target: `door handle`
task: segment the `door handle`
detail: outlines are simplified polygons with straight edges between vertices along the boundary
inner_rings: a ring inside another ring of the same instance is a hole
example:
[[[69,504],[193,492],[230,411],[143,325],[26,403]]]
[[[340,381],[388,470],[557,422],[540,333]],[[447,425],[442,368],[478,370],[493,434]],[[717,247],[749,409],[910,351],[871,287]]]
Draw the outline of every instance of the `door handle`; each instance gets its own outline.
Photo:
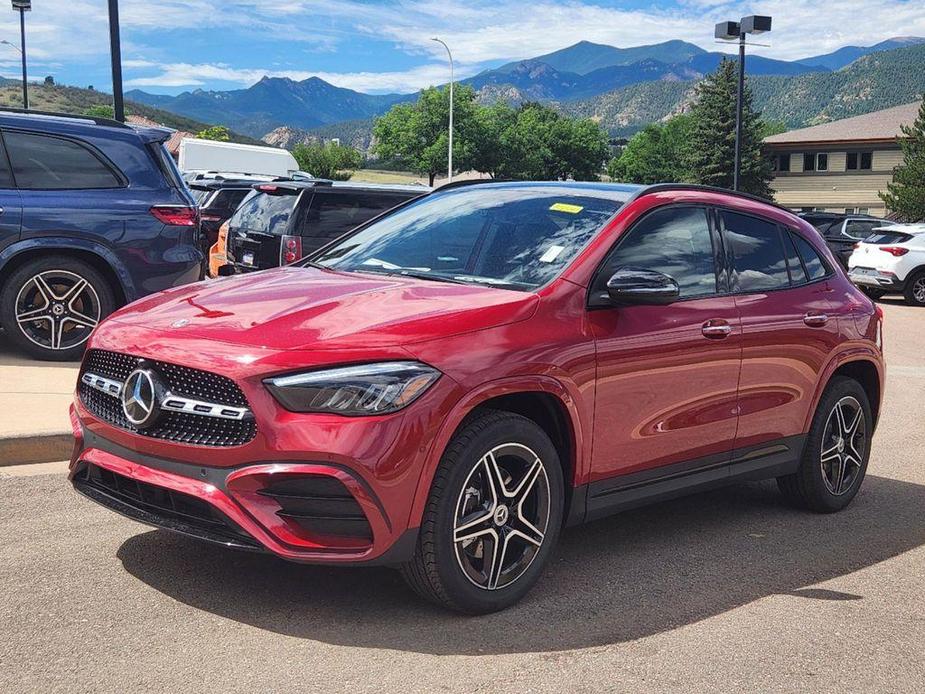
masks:
[[[804,314],[803,321],[807,326],[814,327],[821,327],[827,324],[829,318],[827,314],[821,313],[811,313]]]
[[[711,319],[703,324],[702,329],[702,334],[709,339],[724,339],[732,332],[733,328],[724,319]]]

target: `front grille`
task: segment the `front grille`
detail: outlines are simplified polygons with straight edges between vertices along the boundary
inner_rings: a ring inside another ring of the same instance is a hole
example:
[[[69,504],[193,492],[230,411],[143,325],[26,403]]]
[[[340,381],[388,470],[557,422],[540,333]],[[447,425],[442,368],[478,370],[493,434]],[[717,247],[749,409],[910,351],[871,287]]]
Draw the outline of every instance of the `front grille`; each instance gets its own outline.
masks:
[[[226,516],[206,502],[193,496],[131,478],[93,464],[84,464],[74,476],[73,483],[78,490],[98,502],[137,520],[207,540],[251,550],[263,550],[262,546]]]
[[[313,475],[300,475],[287,478],[275,479],[271,485],[259,491],[260,495],[273,499],[280,507],[276,514],[295,523],[313,536],[349,538],[355,540],[372,541],[372,530],[360,505],[341,481],[332,477]]]
[[[80,381],[78,386],[81,400],[94,415],[111,424],[144,436],[189,444],[220,447],[242,445],[252,440],[256,434],[256,424],[253,417],[237,420],[208,417],[182,412],[163,411],[158,421],[152,426],[140,429],[126,419],[119,398],[103,393]],[[237,407],[248,407],[246,398],[236,383],[227,377],[196,369],[158,361],[144,359],[145,363],[161,377],[172,394]],[[125,381],[142,360],[135,356],[92,348],[87,352],[81,373],[87,372],[121,382]]]

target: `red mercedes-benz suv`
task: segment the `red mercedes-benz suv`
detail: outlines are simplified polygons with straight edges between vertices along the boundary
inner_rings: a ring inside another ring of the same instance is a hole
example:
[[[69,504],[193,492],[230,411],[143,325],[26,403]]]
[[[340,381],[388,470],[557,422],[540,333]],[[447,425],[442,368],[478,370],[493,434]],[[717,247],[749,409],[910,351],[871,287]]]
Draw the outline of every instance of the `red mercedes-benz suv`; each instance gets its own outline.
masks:
[[[838,511],[855,497],[864,476],[883,392],[880,312],[849,282],[814,228],[781,208],[745,196],[697,187],[554,183],[488,183],[445,187],[364,225],[291,267],[178,288],[133,303],[97,327],[85,356],[72,413],[76,442],[70,478],[80,493],[136,520],[221,544],[311,563],[381,563],[398,566],[417,592],[452,609],[479,614],[510,606],[528,591],[547,563],[561,528],[644,503],[739,480],[776,478],[785,498],[816,512]]]

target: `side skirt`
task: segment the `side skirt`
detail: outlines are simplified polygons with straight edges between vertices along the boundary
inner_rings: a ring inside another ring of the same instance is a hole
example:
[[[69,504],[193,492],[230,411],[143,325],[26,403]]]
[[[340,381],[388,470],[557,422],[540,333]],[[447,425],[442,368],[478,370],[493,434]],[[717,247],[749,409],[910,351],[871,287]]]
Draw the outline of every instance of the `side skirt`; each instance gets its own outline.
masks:
[[[567,525],[576,524],[583,514],[585,522],[625,510],[730,484],[735,482],[768,479],[796,472],[801,459],[806,436],[798,435],[723,454],[605,479],[573,490],[572,505],[579,507],[570,509]],[[580,508],[582,500],[586,505],[582,515]]]

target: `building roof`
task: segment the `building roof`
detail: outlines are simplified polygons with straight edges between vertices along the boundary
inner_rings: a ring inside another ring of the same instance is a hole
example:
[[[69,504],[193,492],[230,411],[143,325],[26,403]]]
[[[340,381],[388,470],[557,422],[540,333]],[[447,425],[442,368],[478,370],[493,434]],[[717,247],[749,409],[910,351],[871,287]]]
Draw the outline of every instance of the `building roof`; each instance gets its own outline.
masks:
[[[921,102],[912,103],[819,125],[794,130],[764,138],[764,143],[771,145],[844,142],[891,141],[901,136],[900,125],[911,125],[917,117]]]
[[[187,137],[194,137],[194,133],[174,130],[171,135],[164,143],[165,146],[169,153],[175,156],[177,155],[181,141]],[[126,115],[126,121],[131,124],[148,127],[163,127],[157,122],[145,117],[133,114]]]

